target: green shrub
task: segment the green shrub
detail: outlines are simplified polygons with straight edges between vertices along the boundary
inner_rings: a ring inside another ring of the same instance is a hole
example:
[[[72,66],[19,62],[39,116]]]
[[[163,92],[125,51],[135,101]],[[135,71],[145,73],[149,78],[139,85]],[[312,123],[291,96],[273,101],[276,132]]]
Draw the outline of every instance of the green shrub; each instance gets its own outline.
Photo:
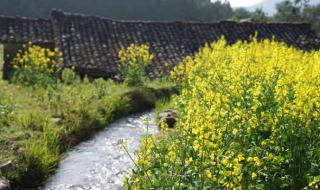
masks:
[[[71,85],[58,84],[57,88],[48,88],[46,91],[46,100],[53,115],[55,117],[61,118],[66,129],[70,134],[75,132],[84,126],[89,124],[95,120],[98,122],[103,122],[103,115],[101,115],[102,105],[101,103],[104,96],[107,96],[109,92],[109,87],[110,83],[102,79],[97,79],[91,83],[87,82],[76,82]],[[68,73],[72,75],[73,71],[69,70]]]
[[[65,68],[65,70],[64,68],[61,74],[61,77],[63,84],[68,85],[72,85],[81,83],[80,82],[80,78],[74,70],[69,68]]]
[[[90,106],[96,101],[98,100],[94,98],[93,88],[88,85],[81,84],[67,87],[63,86],[61,87],[53,98],[56,98],[60,101],[53,101],[53,107],[58,108],[56,115],[62,118],[66,127],[68,131],[72,132],[77,130],[82,127],[83,123],[84,122],[89,119],[91,109],[96,109]]]
[[[94,80],[92,84],[93,84],[94,88],[94,93],[96,97],[97,98],[99,99],[109,94],[110,92],[109,88],[110,84],[110,83],[101,78],[99,79]]]

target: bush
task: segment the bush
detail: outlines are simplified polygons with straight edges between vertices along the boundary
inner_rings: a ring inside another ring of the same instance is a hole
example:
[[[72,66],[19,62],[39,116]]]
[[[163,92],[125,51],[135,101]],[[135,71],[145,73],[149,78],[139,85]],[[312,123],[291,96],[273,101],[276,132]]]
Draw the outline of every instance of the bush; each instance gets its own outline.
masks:
[[[93,84],[96,97],[100,99],[101,98],[109,94],[110,92],[109,85],[110,87],[110,82],[104,81],[106,80],[99,78],[101,79],[97,79],[93,81]]]
[[[119,57],[121,62],[120,67],[120,69],[124,78],[124,82],[129,85],[133,86],[142,85],[146,79],[145,74],[145,67],[150,64],[153,58],[153,56],[149,51],[149,47],[146,45],[137,45],[133,44],[126,48],[122,48],[119,53]]]
[[[91,107],[95,101],[99,103],[99,99],[95,98],[93,84],[86,84],[80,83],[72,85],[68,86],[64,85],[59,85],[58,88],[48,90],[48,101],[51,109],[55,116],[56,117],[63,119],[65,125],[67,130],[71,133],[78,130],[83,126],[83,122],[89,119],[91,110],[95,110],[95,108]]]
[[[49,49],[43,48],[39,46],[29,43],[28,46],[24,46],[26,50],[22,51],[20,50],[13,62],[14,71],[12,81],[16,83],[22,84],[26,86],[39,87],[45,87],[54,85],[57,81],[56,73],[58,69],[58,65],[62,63],[63,59],[62,58],[62,53],[56,48],[53,52]]]
[[[46,88],[45,102],[49,105],[50,111],[53,115],[55,117],[62,120],[68,134],[72,134],[82,129],[80,128],[87,128],[89,129],[88,125],[94,125],[93,122],[99,122],[101,121],[103,125],[105,125],[104,120],[110,116],[108,115],[104,115],[101,113],[104,108],[103,104],[103,100],[105,96],[109,96],[110,90],[110,86],[113,86],[112,82],[106,81],[102,79],[98,79],[90,83],[85,79],[82,83],[78,78],[76,74],[70,69],[64,69],[62,79],[65,83],[58,83],[57,88]]]
[[[61,76],[62,81],[65,85],[69,85],[78,84],[80,83],[80,77],[76,74],[78,73],[75,73],[73,69],[68,68],[64,68],[66,69],[63,69]]]
[[[320,127],[320,87],[320,51],[306,53],[276,42],[265,41],[259,42],[255,40],[251,43],[239,42],[232,46],[227,46],[223,39],[216,43],[205,47],[193,58],[189,57],[173,72],[173,77],[182,82],[182,92],[174,101],[181,116],[177,131],[169,135],[158,143],[151,142],[143,146],[137,161],[139,167],[127,182],[127,186],[132,189],[302,189],[319,180],[320,170]]]

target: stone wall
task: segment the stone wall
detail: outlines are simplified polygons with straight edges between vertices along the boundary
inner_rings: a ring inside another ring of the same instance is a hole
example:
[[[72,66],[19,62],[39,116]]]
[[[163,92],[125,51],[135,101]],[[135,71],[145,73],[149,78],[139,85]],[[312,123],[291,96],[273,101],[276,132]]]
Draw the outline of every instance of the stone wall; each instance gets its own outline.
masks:
[[[233,44],[239,40],[248,40],[257,33],[257,39],[273,39],[304,50],[320,49],[320,40],[311,29],[310,24],[306,23],[265,23],[243,22],[223,21],[216,23],[184,22],[164,22],[142,21],[130,21],[114,20],[100,17],[66,13],[58,10],[53,10],[49,19],[35,19],[16,17],[8,17],[0,16],[0,42],[5,43],[5,53],[11,56],[6,58],[5,71],[10,71],[10,63],[12,58],[23,43],[31,42],[42,46],[46,44],[52,48],[55,47],[60,49],[63,53],[65,62],[61,67],[74,67],[81,76],[87,75],[91,78],[96,78],[100,77],[120,80],[121,76],[118,65],[119,65],[118,53],[121,47],[126,47],[133,43],[136,44],[146,44],[150,46],[151,51],[155,58],[152,63],[146,70],[148,77],[152,79],[159,77],[166,76],[171,69],[177,64],[182,61],[185,56],[192,55],[207,43],[212,43],[224,36],[229,44]]]

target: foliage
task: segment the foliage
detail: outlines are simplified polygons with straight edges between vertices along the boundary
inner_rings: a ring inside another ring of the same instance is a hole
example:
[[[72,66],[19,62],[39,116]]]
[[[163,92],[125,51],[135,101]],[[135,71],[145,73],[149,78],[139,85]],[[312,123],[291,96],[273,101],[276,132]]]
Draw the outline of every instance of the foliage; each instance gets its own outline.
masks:
[[[0,128],[9,124],[12,119],[14,111],[14,106],[11,100],[8,98],[0,91]]]
[[[110,83],[113,83],[110,81],[108,82],[101,78],[99,79],[97,79],[93,81],[93,85],[95,88],[95,93],[96,91],[95,96],[96,94],[97,98],[101,98],[109,94],[110,94],[110,88],[109,90]]]
[[[128,189],[302,189],[317,182],[320,169],[320,139],[319,135],[320,109],[320,55],[320,51],[303,52],[279,43],[267,41],[257,42],[254,38],[251,43],[239,42],[232,46],[227,46],[226,40],[222,39],[216,43],[201,49],[193,58],[189,57],[173,72],[173,77],[182,83],[182,93],[173,100],[181,116],[176,132],[170,133],[159,142],[145,142],[136,162],[139,166],[134,172],[132,177],[126,181]]]
[[[11,175],[3,174],[8,178],[15,189],[33,189],[41,184],[55,169],[61,157],[61,154],[73,146],[87,138],[116,119],[137,110],[140,111],[145,106],[141,103],[134,104],[132,93],[137,94],[137,87],[130,87],[124,84],[99,79],[89,82],[87,78],[81,80],[72,69],[67,69],[62,72],[62,81],[58,80],[54,87],[41,88],[37,86],[30,87],[0,80],[0,90],[0,109],[5,108],[6,116],[0,115],[0,163],[4,163],[10,160],[14,162],[17,169]],[[152,93],[141,87],[141,92],[147,92],[142,95],[138,96],[140,101],[153,97],[157,97],[160,93],[161,85],[159,81],[155,86],[158,88]],[[168,88],[168,84],[163,85]],[[6,126],[1,124],[6,122]]]
[[[156,100],[155,109],[156,114],[159,114],[167,109],[174,109],[174,102],[169,99],[165,98],[163,99],[161,99],[157,101]]]
[[[284,0],[277,4],[276,5],[276,14],[268,16],[260,7],[254,11],[249,11],[244,8],[238,8],[234,9],[231,19],[238,21],[242,19],[251,19],[256,22],[265,22],[270,21],[281,22],[285,21],[286,22],[306,22],[311,23],[312,27],[316,32],[320,32],[319,16],[320,10],[320,4],[311,4],[309,0]]]
[[[38,111],[37,111],[32,110],[27,113],[15,117],[16,122],[15,124],[25,130],[42,131],[44,130],[44,124],[47,124],[47,119],[45,114]]]
[[[232,18],[233,20],[238,21],[242,19],[246,19],[251,18],[252,14],[251,12],[244,8],[237,8],[236,10],[235,8]]]
[[[320,7],[320,3],[312,5],[309,4],[311,0],[286,0],[276,5],[277,11],[276,13],[271,19],[275,21],[299,22],[306,22],[311,23],[312,27],[315,31],[319,33],[320,31],[320,24],[319,20],[320,12],[319,13]]]
[[[66,129],[65,134],[71,134],[77,131],[83,127],[88,122],[90,123],[95,117],[95,115],[101,107],[99,105],[101,102],[103,97],[109,95],[109,93],[100,93],[108,90],[108,86],[94,86],[95,82],[89,83],[87,79],[82,82],[77,80],[73,81],[73,85],[68,85],[59,83],[56,88],[51,88],[46,90],[43,98],[45,102],[47,102],[49,108],[54,117],[62,119],[64,126]],[[69,70],[69,75],[73,72]]]
[[[1,14],[14,16],[18,15],[30,17],[47,17],[51,10],[54,8],[65,10],[71,12],[76,12],[109,17],[109,18],[133,20],[180,20],[215,21],[227,19],[232,15],[232,9],[229,3],[226,3],[222,1],[216,1],[212,2],[209,0],[136,0],[132,1],[126,0],[96,0],[93,2],[85,0],[57,0],[35,1],[13,0],[2,0],[0,10]]]
[[[308,3],[308,0],[295,0],[293,1],[287,0],[284,1],[276,5],[277,11],[276,15],[275,16],[274,15],[275,19],[285,21],[301,21],[303,20],[302,13],[304,8],[307,7]]]
[[[320,24],[319,19],[320,21],[320,2],[318,5],[310,6],[306,7],[303,11],[303,16],[304,20],[309,22],[311,23],[314,30],[316,30],[320,35]]]
[[[146,79],[145,74],[145,67],[150,64],[153,58],[153,54],[150,54],[149,47],[150,46],[144,45],[137,45],[133,44],[126,48],[122,48],[119,52],[119,56],[121,64],[120,65],[120,69],[124,78],[124,82],[129,85],[135,86],[142,85]]]
[[[16,56],[17,57],[13,60],[14,74],[12,80],[13,82],[22,84],[27,86],[40,87],[45,87],[56,84],[56,79],[55,75],[58,69],[58,64],[63,62],[62,53],[56,48],[53,52],[49,49],[43,48],[39,46],[30,44],[29,42],[28,47],[24,46],[26,51],[19,51]]]
[[[265,22],[269,20],[269,19],[264,11],[260,8],[258,9],[257,9],[252,13],[252,17],[254,21],[259,22]]]
[[[258,8],[255,11],[251,12],[244,8],[238,8],[234,10],[234,13],[232,17],[232,20],[239,21],[244,19],[244,20],[248,19],[253,21],[256,22],[266,22],[270,20],[271,20],[263,10],[264,9]]]
[[[61,78],[63,83],[66,85],[71,85],[76,84],[80,82],[80,77],[75,73],[73,69],[68,68],[64,68],[61,74]]]
[[[131,103],[130,103],[131,101],[129,97],[125,95],[120,96],[115,94],[112,95],[104,97],[104,100],[103,100],[105,112],[110,113],[108,119],[113,120],[116,118],[122,117],[120,116],[122,115],[126,115],[132,111]]]
[[[43,126],[43,132],[37,139],[33,139],[26,145],[26,149],[24,151],[21,155],[20,161],[23,166],[19,168],[26,169],[26,170],[21,172],[30,180],[26,180],[24,185],[31,188],[33,184],[39,184],[49,176],[56,168],[60,158],[59,139],[59,134],[52,124],[48,123],[49,122],[38,123]]]

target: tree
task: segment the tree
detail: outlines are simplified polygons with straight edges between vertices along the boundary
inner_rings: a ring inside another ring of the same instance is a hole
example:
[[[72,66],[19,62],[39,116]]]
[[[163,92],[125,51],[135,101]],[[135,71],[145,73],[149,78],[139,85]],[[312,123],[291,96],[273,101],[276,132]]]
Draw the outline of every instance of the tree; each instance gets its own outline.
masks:
[[[137,20],[178,20],[183,21],[183,20],[206,21],[216,21],[230,18],[233,13],[232,9],[229,3],[219,1],[213,2],[209,0],[1,0],[0,5],[0,14],[16,16],[17,15],[31,17],[48,17],[51,9],[56,8],[72,12],[77,12],[86,14],[104,16],[116,19]]]
[[[251,17],[254,21],[259,22],[265,22],[269,20],[269,19],[266,14],[262,9],[263,8],[259,8],[257,9],[252,13]]]
[[[302,13],[304,19],[312,24],[314,30],[315,29],[320,35],[320,4],[312,6],[310,6],[306,7],[303,11],[303,15]]]
[[[312,24],[313,29],[315,29],[319,34],[320,32],[320,3],[317,5],[312,5],[314,6],[309,5],[309,0],[297,0],[291,1],[287,0],[283,2],[282,2],[277,5],[277,12],[273,18],[273,20],[278,21],[287,21],[294,22],[299,21],[308,22]]]
[[[244,19],[251,18],[252,14],[251,12],[244,8],[238,8],[234,10],[234,13],[232,17],[232,20],[238,21],[242,19]]]
[[[309,0],[297,0],[289,1],[291,0],[286,0],[276,5],[277,11],[277,12],[274,17],[275,20],[284,21],[302,21],[304,20],[302,14],[303,10],[307,7],[308,7]]]

